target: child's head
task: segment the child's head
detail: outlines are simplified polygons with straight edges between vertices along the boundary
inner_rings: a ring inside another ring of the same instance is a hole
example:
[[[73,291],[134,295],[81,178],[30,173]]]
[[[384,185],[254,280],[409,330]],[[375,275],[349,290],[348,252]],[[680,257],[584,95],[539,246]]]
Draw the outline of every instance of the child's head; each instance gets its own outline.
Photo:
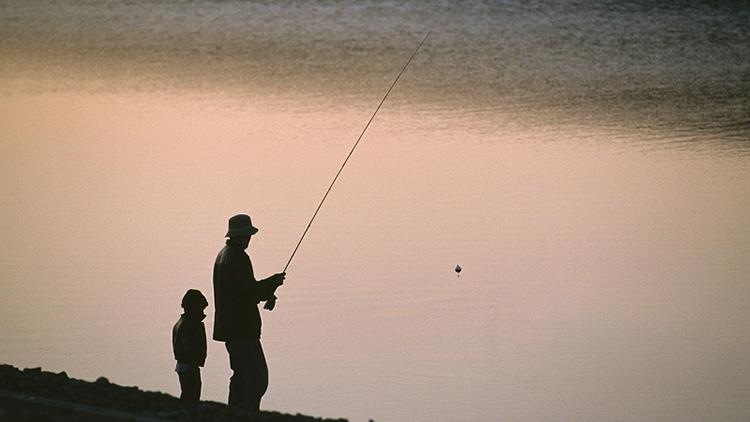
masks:
[[[189,289],[186,293],[183,298],[181,304],[182,308],[187,312],[202,312],[208,305],[207,299],[205,297],[199,290],[193,289]]]

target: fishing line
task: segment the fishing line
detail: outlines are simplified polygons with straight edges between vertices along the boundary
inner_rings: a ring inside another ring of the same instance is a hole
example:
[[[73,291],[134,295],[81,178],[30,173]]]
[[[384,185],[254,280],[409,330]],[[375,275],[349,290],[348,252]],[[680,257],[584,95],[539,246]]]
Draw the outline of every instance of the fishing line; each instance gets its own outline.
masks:
[[[332,189],[339,176],[362,138],[390,93],[410,63],[429,36],[431,32],[428,33],[417,47],[401,70],[384,96],[377,107],[357,139],[343,163],[336,174],[314,213],[285,266],[283,271],[285,273],[296,253],[322,206]]]

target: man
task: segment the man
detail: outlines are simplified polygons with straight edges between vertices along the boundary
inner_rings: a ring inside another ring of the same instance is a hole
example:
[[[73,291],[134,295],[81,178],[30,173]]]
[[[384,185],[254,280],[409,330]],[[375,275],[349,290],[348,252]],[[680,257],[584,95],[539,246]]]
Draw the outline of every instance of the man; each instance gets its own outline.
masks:
[[[229,355],[231,368],[233,372],[230,382],[228,404],[232,406],[241,405],[254,413],[259,411],[260,401],[268,386],[268,369],[260,341],[261,327],[261,318],[258,306],[259,302],[265,302],[264,309],[273,310],[276,301],[275,291],[284,281],[285,273],[279,273],[263,280],[256,280],[250,259],[245,251],[249,244],[251,237],[258,232],[247,215],[241,214],[229,219],[226,245],[219,253],[215,261],[213,278],[215,307],[215,314],[213,340],[224,342]]]

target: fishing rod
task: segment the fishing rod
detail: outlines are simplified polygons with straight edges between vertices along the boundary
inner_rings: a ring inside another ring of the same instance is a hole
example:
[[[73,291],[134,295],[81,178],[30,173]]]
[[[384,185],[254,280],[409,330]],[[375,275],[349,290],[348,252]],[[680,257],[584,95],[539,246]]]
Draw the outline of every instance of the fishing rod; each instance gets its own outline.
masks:
[[[343,163],[340,167],[329,187],[319,204],[291,255],[284,268],[283,272],[286,272],[287,269],[295,255],[318,213],[348,161],[365,133],[374,119],[376,115],[406,69],[419,50],[432,32],[428,32],[428,33],[414,51],[403,67],[382,99],[357,139]]]

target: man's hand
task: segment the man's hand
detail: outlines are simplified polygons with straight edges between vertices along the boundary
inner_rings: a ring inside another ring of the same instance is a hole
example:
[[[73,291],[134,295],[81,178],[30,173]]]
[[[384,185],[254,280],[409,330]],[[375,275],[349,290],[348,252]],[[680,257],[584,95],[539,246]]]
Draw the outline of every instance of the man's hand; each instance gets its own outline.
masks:
[[[269,283],[273,285],[273,292],[275,289],[283,284],[285,277],[285,272],[281,272],[283,273],[278,273],[271,276],[264,280],[264,281]],[[263,308],[270,311],[274,309],[276,302],[277,297],[274,294],[271,299],[267,300],[264,305]]]
[[[281,272],[283,273],[279,273],[275,274],[268,278],[268,280],[277,286],[277,287],[283,285],[285,278],[286,272]]]
[[[271,311],[274,309],[276,302],[276,297],[274,296],[273,298],[266,301],[263,308],[267,310]]]

